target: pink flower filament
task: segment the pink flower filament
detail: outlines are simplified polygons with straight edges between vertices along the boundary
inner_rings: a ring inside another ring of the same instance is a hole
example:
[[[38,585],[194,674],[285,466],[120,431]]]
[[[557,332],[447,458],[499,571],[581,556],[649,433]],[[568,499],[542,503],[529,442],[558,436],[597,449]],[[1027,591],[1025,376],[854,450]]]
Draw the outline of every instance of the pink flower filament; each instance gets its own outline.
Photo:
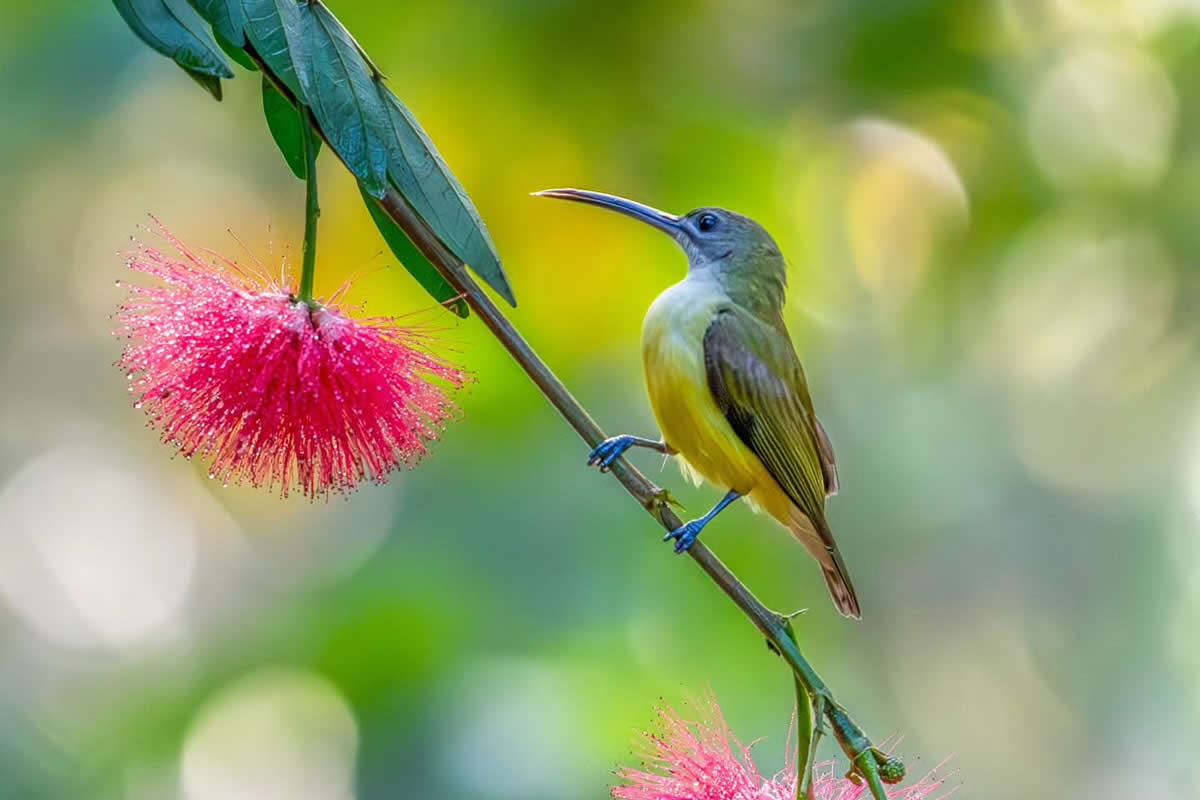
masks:
[[[730,732],[715,698],[709,695],[704,698],[701,716],[698,722],[687,722],[672,709],[664,706],[657,710],[661,731],[644,733],[642,739],[643,769],[624,767],[617,770],[617,775],[629,783],[612,788],[612,797],[618,800],[791,800],[795,799],[798,774],[796,754],[791,746],[784,770],[770,777],[762,775],[749,750]],[[812,789],[815,800],[855,800],[870,796],[867,788],[835,773],[833,761],[816,764]],[[909,787],[890,789],[887,796],[893,800],[924,800],[944,785],[944,779],[935,777],[936,769]]]
[[[118,364],[132,381],[131,390],[164,439],[186,457],[211,460],[210,478],[256,486],[278,486],[285,497],[294,488],[311,497],[352,490],[364,479],[382,482],[395,467],[415,465],[457,409],[446,391],[463,386],[468,374],[429,352],[430,334],[384,317],[353,319],[332,304],[314,308],[295,300],[283,286],[250,277],[232,263],[205,263],[164,229],[160,231],[182,256],[177,259],[139,242],[129,255],[129,267],[163,282],[154,286],[133,285],[115,317],[128,341]]]

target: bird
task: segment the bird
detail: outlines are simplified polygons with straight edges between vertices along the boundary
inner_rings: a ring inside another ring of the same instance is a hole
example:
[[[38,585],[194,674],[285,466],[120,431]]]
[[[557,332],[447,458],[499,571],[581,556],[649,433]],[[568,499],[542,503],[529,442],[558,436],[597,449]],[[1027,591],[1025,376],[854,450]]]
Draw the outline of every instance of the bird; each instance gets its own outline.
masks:
[[[833,443],[816,417],[804,372],[783,319],[786,290],[786,262],[776,242],[763,226],[747,216],[719,207],[702,207],[678,216],[626,198],[589,190],[565,188],[542,190],[534,195],[588,204],[627,215],[669,235],[688,257],[687,276],[660,294],[645,314],[642,333],[642,353],[648,397],[661,433],[661,440],[625,434],[606,439],[590,452],[588,463],[605,471],[631,447],[641,447],[677,457],[684,472],[729,490],[709,512],[666,534],[678,554],[688,550],[704,528],[724,509],[742,497],[774,518],[804,545],[820,566],[835,606],[846,617],[861,618],[861,609],[847,569],[825,515],[825,500],[840,490]]]

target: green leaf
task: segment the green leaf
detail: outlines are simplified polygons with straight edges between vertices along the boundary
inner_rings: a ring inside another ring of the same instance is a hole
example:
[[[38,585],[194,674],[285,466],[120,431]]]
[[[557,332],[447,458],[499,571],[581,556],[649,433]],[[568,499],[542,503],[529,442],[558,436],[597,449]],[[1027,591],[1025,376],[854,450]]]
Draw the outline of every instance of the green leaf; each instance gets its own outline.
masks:
[[[454,289],[411,241],[401,228],[397,225],[374,197],[360,184],[360,190],[363,200],[372,219],[391,250],[405,268],[432,297],[463,319],[469,315],[469,310],[465,300],[450,301],[459,294]]]
[[[223,96],[222,87],[219,78],[193,71],[185,68],[185,72],[197,83],[214,97],[218,102],[222,100]]]
[[[300,6],[295,0],[226,0],[230,5],[239,4],[245,19],[244,36],[262,61],[299,102],[311,105],[308,99],[311,86],[311,79],[307,69],[309,63],[307,38],[304,34]],[[239,39],[230,37],[231,42],[237,43]]]
[[[210,36],[200,15],[183,0],[114,0],[114,5],[134,33],[155,50],[171,58],[192,77],[219,100],[221,96],[219,78],[233,78],[233,71]]]
[[[370,71],[356,44],[342,26],[324,6],[314,2],[301,7],[301,17],[308,44],[306,55],[313,88],[307,93],[308,103],[322,132],[351,172],[374,197],[381,197],[387,188],[390,131],[387,116]]]
[[[511,305],[516,306],[515,296],[483,220],[429,137],[409,111],[389,89],[376,81],[379,94],[388,110],[390,124],[398,147],[393,148],[389,162],[389,175],[401,193],[447,247]]]
[[[380,198],[393,185],[447,248],[514,307],[515,297],[485,224],[464,190],[413,115],[382,82],[382,75],[334,15],[317,0],[189,0],[213,27],[219,41],[241,63],[232,48],[243,47],[276,85],[264,89],[264,109],[271,132],[294,173],[303,176],[299,147],[299,123],[289,101],[309,107],[323,136],[370,196]],[[448,298],[448,288],[432,268],[401,233],[406,256],[393,246],[401,260],[440,301]],[[371,203],[372,216],[379,223],[380,207]],[[176,4],[184,0],[157,0]]]
[[[245,42],[244,31],[247,25],[247,18],[240,0],[188,0],[193,7],[209,22],[218,37],[224,37],[227,42],[240,49]]]
[[[264,114],[271,134],[289,167],[296,177],[302,180],[306,179],[306,166],[302,138],[303,132],[298,110],[274,85],[265,75],[262,84],[262,97]],[[321,141],[319,137],[315,139],[318,154]]]
[[[214,38],[219,47],[234,61],[249,71],[257,71],[258,67],[253,60],[245,51],[241,46],[234,44],[229,40],[218,30],[214,29]]]

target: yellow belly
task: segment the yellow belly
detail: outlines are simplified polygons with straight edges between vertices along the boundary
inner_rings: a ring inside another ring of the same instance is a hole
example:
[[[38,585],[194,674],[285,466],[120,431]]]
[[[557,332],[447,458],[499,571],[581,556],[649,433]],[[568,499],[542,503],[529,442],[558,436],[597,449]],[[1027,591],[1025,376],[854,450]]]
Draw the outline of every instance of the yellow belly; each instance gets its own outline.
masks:
[[[750,500],[787,526],[793,514],[792,504],[756,455],[745,446],[718,407],[708,387],[704,358],[703,338],[707,328],[720,306],[729,302],[719,286],[692,276],[661,294],[646,314],[643,329],[643,358],[649,399],[664,440],[692,470],[716,485],[749,496]]]

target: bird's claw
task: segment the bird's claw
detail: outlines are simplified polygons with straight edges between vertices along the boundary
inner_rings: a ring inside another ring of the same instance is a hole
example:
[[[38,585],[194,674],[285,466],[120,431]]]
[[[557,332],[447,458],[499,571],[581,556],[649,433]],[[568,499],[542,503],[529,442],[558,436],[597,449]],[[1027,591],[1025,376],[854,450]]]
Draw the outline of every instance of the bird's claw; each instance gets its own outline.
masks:
[[[687,551],[698,537],[704,526],[703,522],[699,520],[694,520],[684,524],[680,527],[664,536],[662,541],[667,541],[671,539],[675,539],[674,550],[677,554],[681,554]]]
[[[613,462],[632,446],[634,442],[634,437],[630,435],[619,435],[605,440],[589,453],[588,466],[598,466],[601,472],[607,472]]]

